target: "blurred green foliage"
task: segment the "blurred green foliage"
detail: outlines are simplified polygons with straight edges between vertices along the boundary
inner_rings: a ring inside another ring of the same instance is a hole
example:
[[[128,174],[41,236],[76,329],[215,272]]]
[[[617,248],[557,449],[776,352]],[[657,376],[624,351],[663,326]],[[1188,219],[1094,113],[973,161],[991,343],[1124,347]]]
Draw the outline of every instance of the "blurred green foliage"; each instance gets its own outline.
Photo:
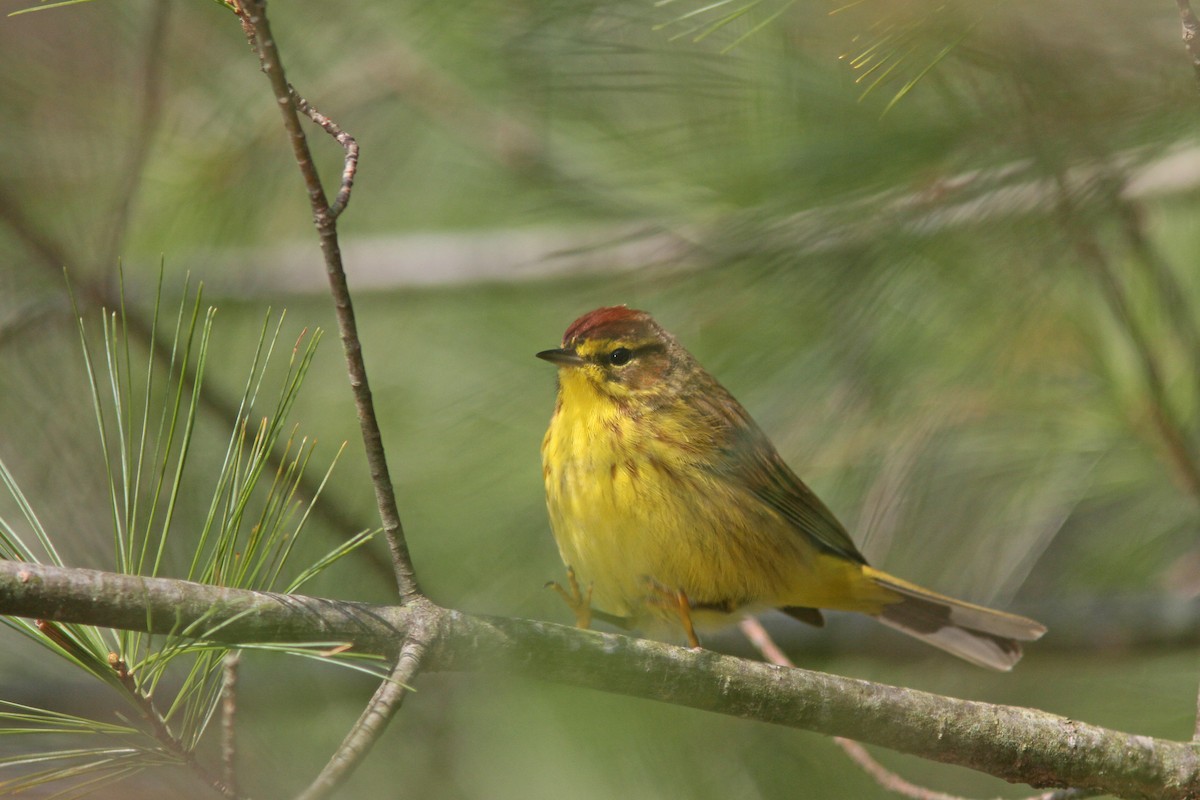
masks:
[[[941,590],[1056,620],[1012,676],[988,675],[839,617],[795,656],[800,665],[1050,711],[1139,733],[1189,738],[1196,681],[1195,634],[1149,643],[1144,634],[1198,591],[1197,496],[1167,444],[1167,428],[1194,454],[1200,386],[1194,329],[1200,292],[1200,156],[1193,152],[1199,100],[1171,4],[1044,2],[763,2],[719,26],[737,7],[685,2],[370,2],[272,5],[272,21],[295,87],[357,138],[364,152],[342,236],[382,248],[381,269],[349,261],[363,341],[408,535],[422,584],[436,601],[475,612],[568,619],[543,582],[560,574],[542,503],[538,447],[552,403],[553,374],[531,354],[554,344],[572,318],[597,305],[623,302],[653,311],[752,412],[796,469],[844,520],[874,563]],[[328,299],[309,290],[320,267],[306,199],[267,87],[232,15],[219,4],[107,0],[0,21],[0,96],[7,135],[0,137],[0,452],[76,564],[110,565],[98,452],[60,270],[102,290],[122,261],[133,301],[150,298],[162,259],[173,287],[189,269],[219,309],[207,377],[226,398],[240,391],[266,307],[288,308],[285,329],[333,328]],[[353,787],[362,796],[490,797],[866,797],[882,793],[820,737],[650,704],[480,675],[426,676]],[[371,688],[365,679],[257,653],[246,658],[241,717],[246,784],[257,797],[300,787],[338,742]],[[368,528],[376,519],[336,336],[325,339],[292,416],[317,441],[316,462],[351,442],[326,494]],[[491,273],[486,249],[389,273],[415,235],[432,231],[469,241],[474,234],[611,236],[584,267],[537,279]],[[387,602],[391,587],[370,562],[349,558],[309,586],[314,593]],[[68,678],[16,648],[0,662],[8,700],[52,697]],[[983,776],[883,754],[905,776],[950,792],[1022,795]],[[1053,616],[1081,598],[1135,597],[1146,616],[1121,627],[1085,614]],[[203,486],[206,436],[216,459],[227,429],[214,413],[199,421],[194,479]],[[340,151],[313,133],[324,176],[340,173]],[[311,557],[351,530],[311,532]],[[617,240],[643,245],[646,264],[628,261]],[[1148,359],[1163,378],[1160,398],[1148,389]],[[121,796],[157,796],[149,777]],[[1130,315],[1114,314],[1107,274]],[[202,520],[203,492],[181,507]],[[838,628],[863,633],[850,649]],[[201,795],[186,779],[170,791]]]

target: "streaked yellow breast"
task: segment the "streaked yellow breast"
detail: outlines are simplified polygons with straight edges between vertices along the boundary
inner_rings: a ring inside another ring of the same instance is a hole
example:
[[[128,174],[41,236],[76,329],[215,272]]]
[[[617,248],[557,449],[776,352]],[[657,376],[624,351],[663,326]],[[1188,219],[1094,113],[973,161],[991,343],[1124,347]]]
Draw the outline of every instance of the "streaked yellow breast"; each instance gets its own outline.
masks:
[[[668,590],[683,590],[694,607],[719,606],[746,611],[792,605],[876,612],[888,595],[862,579],[861,565],[819,551],[809,537],[711,463],[719,454],[711,433],[683,402],[651,410],[632,404],[626,406],[598,391],[586,375],[571,369],[561,369],[559,402],[543,443],[543,464],[550,520],[563,562],[574,568],[582,585],[592,587],[595,608],[646,622],[673,615],[647,602],[651,582]],[[729,622],[726,614],[696,612],[698,623]]]

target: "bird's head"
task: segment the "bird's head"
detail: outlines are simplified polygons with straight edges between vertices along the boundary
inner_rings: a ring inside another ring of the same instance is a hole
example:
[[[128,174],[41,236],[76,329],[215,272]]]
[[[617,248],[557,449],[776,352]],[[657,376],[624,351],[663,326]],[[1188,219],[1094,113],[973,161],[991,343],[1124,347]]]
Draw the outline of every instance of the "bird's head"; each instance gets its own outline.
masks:
[[[536,356],[555,364],[559,369],[560,385],[565,392],[586,389],[618,402],[648,400],[674,390],[691,359],[677,341],[645,312],[620,306],[596,309],[580,317],[567,328],[560,348],[539,352]]]

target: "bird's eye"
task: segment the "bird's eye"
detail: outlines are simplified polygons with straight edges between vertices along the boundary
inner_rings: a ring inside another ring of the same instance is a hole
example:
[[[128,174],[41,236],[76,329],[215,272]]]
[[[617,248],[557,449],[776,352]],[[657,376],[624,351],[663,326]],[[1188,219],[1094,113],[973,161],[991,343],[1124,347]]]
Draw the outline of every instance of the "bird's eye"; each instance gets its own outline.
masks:
[[[609,363],[616,366],[621,366],[627,364],[631,359],[633,355],[632,351],[627,348],[621,347],[615,349],[609,353],[607,358]]]

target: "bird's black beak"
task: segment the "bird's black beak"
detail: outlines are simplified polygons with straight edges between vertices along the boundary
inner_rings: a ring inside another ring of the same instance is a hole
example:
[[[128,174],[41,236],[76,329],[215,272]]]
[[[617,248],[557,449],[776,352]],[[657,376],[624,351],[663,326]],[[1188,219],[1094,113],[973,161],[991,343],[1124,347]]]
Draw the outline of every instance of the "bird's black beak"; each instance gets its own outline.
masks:
[[[559,348],[542,351],[536,354],[537,357],[559,366],[577,366],[582,365],[584,361],[575,351]]]

